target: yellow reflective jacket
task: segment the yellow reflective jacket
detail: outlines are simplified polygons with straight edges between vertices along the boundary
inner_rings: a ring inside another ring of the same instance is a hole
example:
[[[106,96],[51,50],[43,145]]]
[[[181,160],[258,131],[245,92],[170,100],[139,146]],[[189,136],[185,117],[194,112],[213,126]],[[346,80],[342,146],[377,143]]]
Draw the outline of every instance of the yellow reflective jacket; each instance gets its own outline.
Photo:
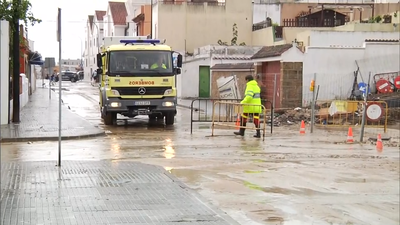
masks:
[[[247,82],[246,86],[245,95],[244,99],[241,102],[241,104],[246,104],[261,105],[261,101],[260,88],[255,80],[250,80],[252,81]],[[262,107],[260,106],[256,106],[244,105],[243,108],[243,113],[261,113],[262,111]]]
[[[155,63],[149,68],[151,69],[155,69],[159,68],[159,65],[156,63]],[[166,64],[162,64],[161,66],[163,69],[167,69],[165,65]]]

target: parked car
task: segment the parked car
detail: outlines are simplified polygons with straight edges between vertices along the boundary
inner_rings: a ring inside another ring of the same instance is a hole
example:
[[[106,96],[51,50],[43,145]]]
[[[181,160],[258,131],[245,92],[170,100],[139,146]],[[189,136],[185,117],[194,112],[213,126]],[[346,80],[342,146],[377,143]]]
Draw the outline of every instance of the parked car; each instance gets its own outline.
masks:
[[[63,71],[61,72],[62,76],[62,81],[66,81],[77,82],[79,79],[78,74],[76,72],[68,71]]]
[[[84,72],[82,71],[78,71],[80,72],[77,72],[79,80],[83,80],[84,78]]]

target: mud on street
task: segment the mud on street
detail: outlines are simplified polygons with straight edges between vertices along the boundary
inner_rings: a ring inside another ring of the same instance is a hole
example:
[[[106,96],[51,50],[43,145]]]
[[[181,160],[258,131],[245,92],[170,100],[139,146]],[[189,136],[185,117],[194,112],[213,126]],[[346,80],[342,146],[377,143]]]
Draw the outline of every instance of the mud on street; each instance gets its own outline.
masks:
[[[96,160],[135,161],[161,166],[227,213],[241,224],[283,224],[287,225],[308,224],[399,224],[400,219],[399,214],[399,147],[385,146],[383,152],[378,153],[372,144],[344,144],[347,132],[316,129],[315,134],[298,135],[298,125],[274,128],[274,135],[268,134],[264,142],[253,138],[253,131],[247,131],[245,138],[232,136],[232,130],[216,130],[217,137],[208,137],[211,133],[209,124],[195,124],[194,133],[190,135],[190,110],[183,107],[179,108],[175,126],[166,129],[160,122],[149,123],[146,117],[126,121],[119,121],[118,127],[102,126],[98,109],[97,89],[84,82],[66,84],[68,90],[63,92],[63,100],[74,112],[106,130],[106,136],[89,139],[63,141],[63,160]],[[11,160],[34,161],[57,159],[57,142],[42,142],[22,143],[2,143],[2,161]],[[355,131],[355,138],[359,134]]]

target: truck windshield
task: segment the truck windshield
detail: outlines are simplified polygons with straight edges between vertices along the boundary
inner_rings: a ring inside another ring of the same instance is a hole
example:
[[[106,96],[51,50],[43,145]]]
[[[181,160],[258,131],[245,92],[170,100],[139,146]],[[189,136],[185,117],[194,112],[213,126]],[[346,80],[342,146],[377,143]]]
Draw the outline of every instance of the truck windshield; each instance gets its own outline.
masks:
[[[131,76],[154,75],[154,76],[161,75],[171,75],[173,71],[172,64],[172,54],[168,51],[143,50],[139,51],[116,51],[110,52],[110,56],[109,65],[108,69],[109,75]]]

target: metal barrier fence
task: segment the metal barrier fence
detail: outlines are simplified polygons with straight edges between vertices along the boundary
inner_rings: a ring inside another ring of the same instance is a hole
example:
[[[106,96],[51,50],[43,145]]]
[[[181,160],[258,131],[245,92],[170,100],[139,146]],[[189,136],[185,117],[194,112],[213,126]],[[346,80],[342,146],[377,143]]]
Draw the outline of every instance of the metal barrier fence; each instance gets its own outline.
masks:
[[[190,107],[191,112],[190,133],[193,134],[193,123],[209,123],[213,122],[212,115],[213,111],[218,112],[218,115],[224,115],[228,114],[228,115],[232,112],[230,108],[224,107],[214,107],[214,102],[220,101],[236,103],[240,104],[241,99],[221,99],[203,98],[200,98],[192,100]],[[270,118],[271,128],[271,133],[273,133],[274,115],[274,108],[272,102],[267,100],[262,100],[262,104],[264,105],[268,104],[270,106],[271,120]],[[222,118],[217,118],[216,121],[222,121]],[[197,113],[197,115],[193,114]]]
[[[214,104],[212,118],[212,132],[211,136],[214,136],[215,125],[216,126],[243,128],[251,130],[255,130],[260,129],[262,132],[263,141],[265,137],[266,125],[267,118],[266,117],[267,112],[265,106],[261,105],[261,106],[254,104],[244,104],[225,101],[215,101]],[[246,125],[238,121],[238,117],[242,115],[244,107],[261,107],[261,113],[258,114],[254,113],[247,113],[246,115],[248,122],[252,122],[257,118],[254,117],[259,117],[259,127],[246,127]],[[229,109],[229,113],[222,115],[214,110],[217,108],[221,108],[222,105],[224,109],[225,108]],[[249,121],[251,118],[253,121]],[[235,123],[239,122],[239,124]]]
[[[363,109],[364,101],[333,101],[329,107],[319,109],[319,113],[316,113],[316,126],[342,126],[361,125],[362,121]],[[387,102],[383,101],[368,101],[366,108],[366,115],[365,126],[368,127],[383,128],[385,133],[387,131],[388,121],[388,106]]]

